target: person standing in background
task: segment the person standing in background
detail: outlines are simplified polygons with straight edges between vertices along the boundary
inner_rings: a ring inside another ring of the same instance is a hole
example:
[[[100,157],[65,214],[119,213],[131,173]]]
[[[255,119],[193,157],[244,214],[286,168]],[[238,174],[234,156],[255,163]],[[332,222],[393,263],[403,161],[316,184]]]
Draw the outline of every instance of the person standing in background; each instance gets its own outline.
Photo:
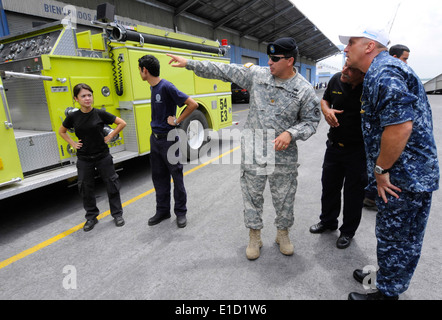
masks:
[[[408,64],[409,55],[410,53],[410,49],[406,46],[398,44],[399,45],[395,45],[390,48],[389,53],[392,56],[399,59],[405,63]]]
[[[327,147],[324,159],[322,177],[322,189],[320,222],[310,227],[310,232],[315,234],[322,233],[327,230],[336,230],[338,226],[338,219],[341,209],[341,190],[343,187],[343,223],[340,229],[341,233],[335,245],[340,249],[344,249],[350,246],[351,242],[360,223],[362,212],[364,194],[367,183],[367,175],[365,150],[361,126],[361,105],[362,85],[364,78],[364,73],[357,69],[350,68],[345,64],[343,70],[332,77],[321,101],[321,107],[325,119],[330,126],[327,143]]]

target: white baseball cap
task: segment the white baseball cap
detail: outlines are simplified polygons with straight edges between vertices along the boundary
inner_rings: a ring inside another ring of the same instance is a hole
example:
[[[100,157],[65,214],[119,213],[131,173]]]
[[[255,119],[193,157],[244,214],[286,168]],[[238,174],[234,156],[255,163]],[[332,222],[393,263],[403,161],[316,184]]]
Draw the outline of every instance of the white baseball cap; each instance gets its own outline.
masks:
[[[361,27],[363,28],[359,28],[359,31],[353,32],[352,35],[345,35],[347,36],[341,35],[339,37],[340,41],[345,45],[348,45],[349,40],[353,37],[357,38],[361,38],[361,37],[370,39],[378,42],[384,46],[387,47],[390,42],[389,37],[389,33],[384,29],[376,27]]]

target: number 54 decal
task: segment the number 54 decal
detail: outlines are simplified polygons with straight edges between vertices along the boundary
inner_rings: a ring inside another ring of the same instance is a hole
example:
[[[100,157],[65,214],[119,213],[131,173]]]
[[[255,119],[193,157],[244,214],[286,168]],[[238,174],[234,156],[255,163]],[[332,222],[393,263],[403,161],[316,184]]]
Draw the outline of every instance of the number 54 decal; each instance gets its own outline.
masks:
[[[227,98],[221,98],[219,102],[220,102],[220,116],[221,116],[220,120],[221,122],[225,122],[228,121],[228,107]]]

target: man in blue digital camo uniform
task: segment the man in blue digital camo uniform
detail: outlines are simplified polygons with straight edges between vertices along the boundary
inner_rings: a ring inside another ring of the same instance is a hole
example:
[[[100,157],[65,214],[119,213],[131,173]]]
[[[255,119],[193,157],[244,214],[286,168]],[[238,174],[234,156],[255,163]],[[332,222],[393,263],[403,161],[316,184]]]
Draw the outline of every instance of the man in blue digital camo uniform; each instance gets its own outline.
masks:
[[[391,47],[389,51],[389,54],[394,57],[401,60],[402,61],[407,64],[408,64],[408,60],[410,55],[410,50],[407,46],[399,44]],[[364,205],[368,210],[372,210],[377,211],[377,208],[375,203],[376,191],[372,192],[366,192],[366,195],[364,201]]]
[[[426,226],[431,206],[432,192],[439,188],[439,168],[433,130],[432,111],[421,81],[411,68],[399,60],[389,55],[387,48],[389,35],[383,30],[371,27],[347,36],[340,36],[340,41],[346,45],[347,64],[366,73],[362,99],[362,126],[367,155],[367,164],[369,179],[369,189],[373,190],[377,187],[378,196],[376,202],[378,209],[376,220],[377,256],[379,269],[376,276],[376,292],[366,294],[350,293],[349,300],[398,299],[399,294],[407,290],[420,256]],[[355,280],[362,281],[365,275],[361,270],[355,270],[354,274]]]
[[[244,217],[245,225],[249,230],[250,241],[245,254],[250,261],[259,258],[262,245],[261,237],[263,205],[264,200],[263,193],[267,180],[269,181],[273,204],[276,212],[275,225],[277,229],[276,241],[283,255],[293,255],[294,248],[289,238],[289,229],[294,225],[294,203],[297,186],[298,154],[296,140],[306,140],[315,133],[321,117],[319,100],[311,84],[302,77],[294,66],[298,55],[298,49],[295,40],[291,38],[281,38],[268,45],[269,67],[262,67],[249,64],[244,66],[240,65],[191,60],[171,55],[174,66],[193,70],[198,76],[232,82],[250,91],[250,110],[243,130],[241,148],[242,153],[240,182],[244,203]]]

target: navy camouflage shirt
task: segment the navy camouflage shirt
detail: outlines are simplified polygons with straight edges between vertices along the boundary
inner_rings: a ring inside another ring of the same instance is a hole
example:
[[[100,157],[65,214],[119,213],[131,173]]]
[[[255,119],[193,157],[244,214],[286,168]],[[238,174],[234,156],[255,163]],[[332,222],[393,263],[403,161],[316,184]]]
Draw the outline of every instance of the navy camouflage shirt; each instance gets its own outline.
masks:
[[[362,99],[362,126],[367,156],[367,161],[369,180],[368,190],[375,191],[376,183],[374,176],[374,167],[379,154],[381,139],[384,127],[413,121],[413,129],[408,142],[403,152],[390,171],[390,182],[404,191],[419,192],[430,192],[438,189],[439,183],[439,169],[436,146],[433,131],[432,111],[424,88],[420,80],[411,68],[400,60],[389,55],[386,50],[375,57],[365,76]]]

